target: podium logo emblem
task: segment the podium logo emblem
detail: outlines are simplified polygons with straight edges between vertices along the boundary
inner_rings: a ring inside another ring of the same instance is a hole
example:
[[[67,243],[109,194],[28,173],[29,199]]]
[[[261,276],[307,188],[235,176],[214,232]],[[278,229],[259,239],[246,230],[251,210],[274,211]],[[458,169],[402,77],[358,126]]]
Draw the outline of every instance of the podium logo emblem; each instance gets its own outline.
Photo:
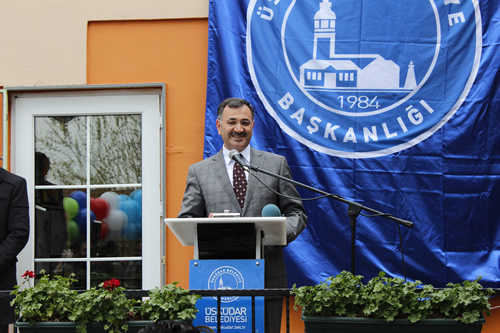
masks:
[[[247,56],[250,76],[262,103],[284,132],[308,147],[330,155],[353,158],[367,158],[381,156],[404,150],[428,138],[453,117],[465,99],[476,77],[480,59],[482,43],[481,19],[477,0],[379,0],[363,1],[341,0],[250,0],[247,15]]]
[[[213,271],[209,277],[208,282],[208,289],[211,290],[244,289],[244,281],[243,276],[240,271],[233,267],[229,266],[221,266]],[[221,302],[225,303],[229,303],[234,301],[238,299],[238,297],[233,296],[231,297],[221,297]]]

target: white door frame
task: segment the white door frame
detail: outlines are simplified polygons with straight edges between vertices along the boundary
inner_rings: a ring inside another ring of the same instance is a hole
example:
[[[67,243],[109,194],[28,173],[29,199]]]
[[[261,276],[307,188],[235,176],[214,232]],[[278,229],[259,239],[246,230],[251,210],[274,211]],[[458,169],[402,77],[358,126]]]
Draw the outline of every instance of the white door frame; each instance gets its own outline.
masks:
[[[30,240],[18,257],[17,271],[22,272],[34,269],[34,218],[35,214],[34,171],[34,116],[56,116],[71,114],[87,115],[108,114],[142,114],[142,160],[143,212],[143,249],[142,253],[143,265],[142,289],[146,290],[162,286],[165,280],[165,265],[164,260],[165,246],[164,241],[165,227],[163,222],[165,209],[165,145],[166,137],[164,132],[165,112],[165,84],[147,84],[143,85],[82,86],[60,87],[6,88],[11,102],[11,171],[27,179],[30,208]]]

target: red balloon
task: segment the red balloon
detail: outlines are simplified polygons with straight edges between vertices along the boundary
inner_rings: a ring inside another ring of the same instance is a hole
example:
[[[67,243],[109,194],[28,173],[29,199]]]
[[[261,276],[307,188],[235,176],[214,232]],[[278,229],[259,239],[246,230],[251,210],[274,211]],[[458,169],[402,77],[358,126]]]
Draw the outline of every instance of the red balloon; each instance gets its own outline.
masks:
[[[109,227],[107,223],[103,221],[101,225],[99,237],[99,240],[105,240],[109,235]]]
[[[109,203],[105,200],[101,198],[96,198],[90,201],[91,209],[94,213],[96,217],[96,220],[103,221],[101,220],[105,218],[108,216],[110,209]]]

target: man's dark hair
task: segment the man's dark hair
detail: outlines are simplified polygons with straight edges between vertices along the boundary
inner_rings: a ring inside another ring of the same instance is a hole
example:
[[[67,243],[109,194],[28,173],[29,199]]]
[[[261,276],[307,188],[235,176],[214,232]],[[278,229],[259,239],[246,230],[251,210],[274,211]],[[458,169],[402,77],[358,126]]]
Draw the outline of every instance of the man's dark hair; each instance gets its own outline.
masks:
[[[195,327],[186,323],[181,321],[168,320],[166,321],[159,321],[151,324],[141,329],[138,333],[199,333],[200,331]]]
[[[220,104],[217,110],[217,117],[220,121],[222,118],[222,114],[225,107],[227,106],[230,108],[239,108],[245,105],[248,106],[251,112],[252,116],[252,121],[254,118],[254,109],[252,105],[247,101],[243,99],[239,98],[227,98]]]

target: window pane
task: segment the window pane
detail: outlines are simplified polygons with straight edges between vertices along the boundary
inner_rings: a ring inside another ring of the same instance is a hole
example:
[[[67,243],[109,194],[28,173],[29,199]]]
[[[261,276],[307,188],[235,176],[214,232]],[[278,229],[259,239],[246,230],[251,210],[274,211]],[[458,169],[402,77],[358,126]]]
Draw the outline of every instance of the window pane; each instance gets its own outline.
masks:
[[[35,117],[35,150],[38,155],[36,159],[35,172],[35,185],[79,185],[86,184],[86,117]]]
[[[95,216],[95,226],[91,234],[91,243],[93,248],[91,252],[92,257],[138,257],[142,256],[142,190],[126,188],[120,189],[108,189],[96,189],[91,191],[91,209]]]
[[[35,229],[35,258],[58,258],[62,256],[64,250],[67,246],[68,240],[67,224],[63,202],[63,192],[59,189],[44,189],[42,190],[35,190],[35,219],[34,223]]]
[[[141,183],[141,158],[142,154],[141,141],[141,115],[120,115],[118,116],[96,116],[90,117],[91,144],[90,155],[90,182],[93,184],[132,184]]]
[[[127,288],[142,288],[142,210],[141,165],[142,159],[141,136],[141,115],[114,115],[108,116],[65,117],[35,117],[35,160],[36,178],[35,195],[36,199],[35,228],[35,259],[54,258],[51,262],[36,262],[37,270],[44,269],[47,274],[68,276],[75,272],[79,288],[87,287],[87,276],[89,272],[91,287],[109,278],[118,278]],[[88,164],[90,179],[86,178]],[[103,184],[114,184],[103,188]],[[87,148],[87,138],[91,144]],[[124,261],[115,260],[126,257]],[[109,261],[101,260],[109,257]]]
[[[142,283],[142,260],[135,260],[133,261],[127,261],[95,262],[92,264],[91,283],[92,287],[112,278],[120,280],[122,286],[128,289],[141,289]]]
[[[35,272],[36,274],[35,283],[37,283],[41,276],[41,270],[45,271],[45,274],[50,274],[51,276],[58,275],[69,277],[70,273],[75,273],[75,278],[79,281],[71,285],[73,289],[84,290],[86,289],[86,263],[84,262],[64,261],[66,262],[54,262],[48,263],[44,262],[40,263],[40,262],[35,263]]]

